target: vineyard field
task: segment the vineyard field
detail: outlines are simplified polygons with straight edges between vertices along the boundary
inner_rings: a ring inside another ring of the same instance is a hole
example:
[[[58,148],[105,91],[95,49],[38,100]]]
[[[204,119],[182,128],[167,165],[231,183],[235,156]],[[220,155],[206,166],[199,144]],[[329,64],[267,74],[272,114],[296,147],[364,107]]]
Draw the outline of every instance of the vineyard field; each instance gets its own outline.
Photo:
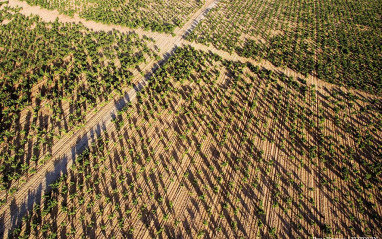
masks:
[[[124,1],[120,0],[116,1],[94,0],[82,0],[78,1],[68,0],[63,1],[55,0],[27,0],[25,1],[32,5],[38,5],[47,9],[55,9],[70,16],[76,14],[86,19],[104,23],[136,28],[140,27],[145,29],[159,32],[172,33],[178,27],[182,26],[190,15],[204,4],[204,1],[198,0],[187,1],[181,0],[177,0],[155,1],[151,0],[139,1],[135,0],[131,1]]]
[[[22,226],[14,232],[16,236],[53,238],[73,235],[93,238],[128,237],[140,238],[161,236],[166,237],[250,238],[278,236],[288,238],[316,236],[374,235],[380,234],[380,199],[381,182],[377,174],[381,169],[380,157],[381,147],[381,122],[378,110],[381,101],[335,87],[329,88],[313,85],[249,64],[224,60],[219,56],[184,47],[178,49],[165,65],[154,74],[148,87],[140,92],[135,101],[123,108],[113,120],[115,126],[95,139],[87,149],[76,157],[76,162],[68,172],[51,185],[53,189],[23,219]]]
[[[307,0],[295,1],[285,0],[281,1],[267,0],[228,1],[222,0],[217,8],[210,12],[206,20],[196,28],[188,38],[189,40],[211,45],[229,52],[235,51],[242,56],[258,59],[265,59],[277,66],[285,66],[306,75],[310,74],[328,82],[363,90],[372,93],[382,94],[381,70],[382,60],[381,52],[382,32],[381,18],[382,8],[382,1],[371,1],[361,2],[344,0],[332,1],[323,1]]]
[[[229,239],[378,238],[382,236],[382,0],[295,0],[190,0],[114,0],[0,0],[0,239],[54,238],[138,238],[224,238]]]
[[[116,95],[122,94],[122,90],[129,87],[138,82],[133,82],[134,69],[150,59],[158,57],[156,51],[147,46],[149,42],[133,34],[128,35],[117,32],[106,32],[93,33],[80,25],[53,23],[49,24],[39,21],[38,16],[26,17],[18,13],[18,9],[1,10],[0,21],[8,21],[0,26],[0,30],[3,36],[0,42],[0,72],[2,76],[1,101],[1,117],[0,180],[2,192],[0,198],[3,203],[8,194],[12,194],[28,179],[28,175],[32,175],[37,172],[39,167],[51,158],[51,150],[54,145],[61,137],[81,128],[94,113],[98,105],[111,99]],[[21,29],[28,28],[27,34]],[[4,189],[9,189],[8,193],[4,194]]]

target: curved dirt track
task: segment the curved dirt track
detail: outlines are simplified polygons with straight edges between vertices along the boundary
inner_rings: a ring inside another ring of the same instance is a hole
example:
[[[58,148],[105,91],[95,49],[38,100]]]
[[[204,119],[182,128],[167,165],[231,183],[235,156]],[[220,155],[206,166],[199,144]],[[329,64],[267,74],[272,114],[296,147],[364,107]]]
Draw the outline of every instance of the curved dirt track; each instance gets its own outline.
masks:
[[[216,54],[220,56],[226,60],[239,61],[243,63],[248,62],[254,65],[265,68],[265,69],[274,71],[275,72],[283,73],[288,76],[293,76],[294,78],[298,78],[305,79],[308,83],[316,85],[319,89],[324,88],[330,89],[334,87],[340,88],[344,90],[347,88],[343,86],[342,87],[326,82],[314,76],[310,75],[309,74],[307,78],[303,75],[287,67],[278,67],[274,65],[270,62],[266,60],[257,61],[253,59],[240,56],[235,52],[231,53],[227,52],[223,50],[220,50],[212,46],[207,46],[199,43],[191,42],[186,40],[182,41],[183,45],[187,45],[191,46],[195,49]],[[351,89],[350,91],[358,94],[368,98],[374,96],[361,90]]]
[[[30,6],[27,2],[16,0],[9,0],[8,5],[12,7],[22,7],[21,13],[27,16],[32,14],[34,15],[38,15],[43,21],[48,22],[54,22],[58,17],[58,21],[64,23],[82,23],[86,27],[95,31],[108,31],[117,30],[121,32],[134,32],[141,36],[145,35],[148,37],[156,38],[163,37],[171,37],[170,34],[151,32],[153,31],[146,31],[142,29],[134,29],[126,27],[115,25],[108,25],[92,21],[87,20],[80,17],[76,14],[72,17],[67,15],[61,14],[56,10],[50,10],[42,8],[39,6]]]
[[[27,3],[16,0],[10,0],[8,5],[12,7],[19,6],[23,8],[20,12],[26,15],[34,14],[40,16],[43,21],[49,22],[55,21],[57,17],[59,22],[68,23],[82,23],[84,26],[96,31],[108,31],[117,30],[126,33],[136,33],[140,36],[146,36],[155,40],[155,43],[160,49],[159,55],[163,58],[160,62],[153,60],[147,63],[141,72],[150,72],[145,77],[137,73],[133,82],[139,82],[134,88],[127,91],[121,99],[116,98],[107,104],[92,118],[86,124],[83,128],[75,132],[70,136],[65,136],[53,146],[52,153],[52,158],[15,193],[0,210],[0,238],[7,238],[11,230],[21,222],[21,218],[34,204],[39,202],[42,194],[49,190],[49,185],[66,172],[69,167],[73,164],[76,154],[81,153],[83,149],[103,131],[108,129],[113,125],[112,120],[117,111],[127,104],[127,102],[134,100],[136,93],[146,85],[149,76],[154,71],[173,54],[176,48],[182,44],[183,40],[183,36],[192,31],[195,27],[216,4],[217,0],[208,0],[201,9],[194,13],[188,22],[181,28],[175,31],[175,37],[167,34],[156,33],[139,29],[132,29],[125,27],[101,24],[93,21],[89,21],[75,16],[74,18],[60,14],[56,11],[43,9],[37,6],[29,6]]]

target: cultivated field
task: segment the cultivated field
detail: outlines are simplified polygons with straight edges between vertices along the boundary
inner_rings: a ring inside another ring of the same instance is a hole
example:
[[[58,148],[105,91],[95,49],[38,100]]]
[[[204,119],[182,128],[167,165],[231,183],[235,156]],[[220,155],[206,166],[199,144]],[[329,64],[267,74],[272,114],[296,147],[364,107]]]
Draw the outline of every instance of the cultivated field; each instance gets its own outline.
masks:
[[[177,27],[182,26],[190,15],[204,5],[204,1],[200,0],[184,1],[186,0],[149,0],[139,1],[135,0],[131,1],[113,0],[65,0],[25,0],[32,5],[38,5],[44,8],[51,9],[56,9],[60,12],[72,16],[76,14],[86,19],[104,23],[125,26],[133,28],[140,27],[149,30],[160,32],[172,33]]]
[[[95,238],[119,238],[123,237],[144,238],[160,237],[171,238],[221,237],[232,238],[266,238],[270,237],[293,238],[313,236],[381,235],[381,193],[381,136],[380,99],[335,87],[315,85],[249,64],[223,60],[219,56],[184,47],[177,50],[174,55],[150,80],[150,85],[139,93],[136,100],[114,115],[114,126],[92,141],[86,150],[80,153],[69,171],[51,185],[53,190],[42,197],[41,203],[35,204],[32,211],[22,218],[22,226],[13,232],[20,237],[52,238],[69,236]]]
[[[0,238],[243,238],[382,237],[382,96],[382,49],[381,0],[354,1],[226,0],[111,1],[87,0],[70,1],[41,0],[10,0],[0,5]]]
[[[1,97],[1,118],[0,177],[1,189],[0,200],[4,203],[8,194],[12,195],[30,176],[37,172],[38,168],[51,158],[51,151],[56,142],[65,135],[70,134],[84,126],[87,120],[93,116],[99,106],[112,99],[114,94],[122,94],[123,89],[130,88],[133,84],[133,71],[148,60],[158,58],[156,52],[148,47],[150,41],[141,39],[135,34],[121,34],[117,32],[92,32],[80,25],[41,22],[37,16],[31,17],[26,17],[18,13],[18,9],[2,9],[0,13],[0,29],[2,36],[0,40],[0,75],[2,80]]]
[[[330,1],[301,0],[297,1],[284,0],[280,1],[270,0],[249,0],[245,1],[237,0],[229,1],[223,0],[219,2],[219,6],[209,13],[207,19],[195,29],[187,39],[201,43],[211,44],[217,48],[231,52],[236,51],[239,55],[256,59],[265,59],[277,66],[286,66],[305,75],[311,74],[328,82],[343,85],[373,93],[382,94],[381,69],[382,62],[381,47],[382,38],[381,1],[350,1],[346,0]]]

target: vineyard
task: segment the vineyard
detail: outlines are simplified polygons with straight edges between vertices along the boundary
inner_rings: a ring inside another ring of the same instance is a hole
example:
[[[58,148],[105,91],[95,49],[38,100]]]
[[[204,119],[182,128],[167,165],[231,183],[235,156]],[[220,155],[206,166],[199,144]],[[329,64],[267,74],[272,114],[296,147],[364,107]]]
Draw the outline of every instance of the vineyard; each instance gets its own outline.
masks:
[[[92,238],[149,237],[216,237],[239,238],[269,237],[304,238],[310,236],[381,235],[380,203],[382,139],[381,100],[374,97],[366,97],[337,87],[327,88],[312,84],[249,64],[224,60],[219,56],[184,47],[178,49],[174,55],[150,80],[150,85],[139,93],[136,100],[124,107],[114,118],[114,127],[93,140],[89,147],[77,156],[75,164],[51,186],[53,190],[43,196],[40,204],[35,204],[32,211],[23,217],[21,226],[12,232],[15,237],[60,238],[73,235]]]
[[[204,1],[198,0],[189,1],[181,0],[171,0],[161,1],[149,0],[141,1],[135,0],[131,1],[93,0],[67,0],[63,1],[57,0],[27,0],[25,1],[32,5],[37,5],[49,9],[56,9],[65,14],[72,16],[76,14],[86,19],[104,23],[125,26],[133,28],[137,28],[140,27],[145,29],[159,32],[172,33],[178,27],[184,24],[189,15],[201,7],[204,3]]]
[[[374,0],[364,2],[343,0],[331,1],[300,0],[296,1],[284,0],[280,1],[268,0],[263,1],[255,0],[242,1],[238,0],[229,1],[221,0],[217,8],[210,12],[206,20],[196,28],[188,38],[190,40],[211,45],[230,52],[234,51],[243,56],[260,60],[265,59],[277,66],[285,66],[306,75],[311,74],[325,81],[377,94],[382,94],[382,73],[381,69],[382,61],[381,49],[382,35],[382,23],[381,19],[382,9],[382,1]]]
[[[9,23],[0,25],[0,29],[2,36],[0,40],[1,112],[0,125],[1,129],[0,138],[0,182],[1,191],[0,199],[3,204],[8,193],[11,195],[32,175],[37,172],[39,167],[51,158],[51,149],[58,140],[65,135],[69,135],[84,126],[85,122],[96,112],[97,107],[117,95],[122,94],[122,89],[133,86],[133,72],[137,66],[144,64],[147,59],[158,57],[155,51],[149,48],[146,40],[141,39],[133,34],[128,35],[115,32],[90,32],[80,25],[64,25],[57,22],[50,24],[39,21],[38,17],[26,17],[18,13],[18,9],[7,9],[0,12],[0,21]],[[27,34],[23,29],[28,29]]]
[[[272,0],[168,1],[27,0],[19,7],[19,0],[0,3],[0,238],[295,238],[314,238],[382,237],[382,231],[382,49],[381,0],[354,1]]]

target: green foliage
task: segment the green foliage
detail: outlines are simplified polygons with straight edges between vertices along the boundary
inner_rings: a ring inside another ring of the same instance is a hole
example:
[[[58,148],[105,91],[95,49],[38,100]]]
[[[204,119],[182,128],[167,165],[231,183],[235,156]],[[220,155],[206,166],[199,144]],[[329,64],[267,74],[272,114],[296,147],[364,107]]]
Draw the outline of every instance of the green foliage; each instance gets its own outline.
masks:
[[[357,235],[361,233],[356,224],[381,222],[375,212],[379,192],[369,187],[380,188],[381,155],[380,138],[375,136],[381,134],[380,99],[371,96],[352,99],[351,91],[345,92],[338,88],[317,89],[309,82],[245,63],[221,60],[215,54],[198,51],[191,47],[181,47],[152,75],[148,86],[138,93],[137,100],[122,108],[114,122],[124,122],[121,127],[112,123],[107,131],[103,131],[86,150],[76,155],[75,166],[68,170],[68,175],[51,184],[53,189],[23,222],[21,233],[28,232],[28,226],[42,218],[42,223],[33,225],[38,228],[54,219],[65,221],[70,225],[80,225],[88,230],[79,236],[121,237],[131,234],[136,237],[148,233],[154,236],[172,237],[174,232],[193,238],[206,236],[239,238],[243,235],[257,235],[261,238],[276,237],[290,233],[297,236],[309,237],[311,232],[323,234],[332,232],[331,228],[322,225],[331,218],[316,218],[322,200],[314,201],[324,190],[328,198],[326,207],[328,212],[340,207],[348,210],[335,210],[337,217],[346,218],[351,221],[337,226],[345,232],[350,225]],[[327,123],[321,126],[309,127],[311,120],[317,122],[323,117]],[[350,126],[348,133],[343,126],[349,120],[359,122]],[[354,107],[347,104],[336,111],[333,107],[346,102],[354,102]],[[37,238],[43,237],[41,230],[35,230],[33,236]],[[333,123],[339,114],[342,120],[340,126]],[[64,230],[69,233],[70,229],[57,228],[58,235]],[[315,100],[311,91],[303,89],[316,89]],[[321,180],[312,180],[312,176],[318,174]],[[356,112],[352,115],[344,116],[351,110]],[[332,205],[331,196],[338,196]],[[348,176],[348,181],[343,178],[341,172]],[[374,228],[376,233],[380,233],[380,228]],[[275,158],[274,151],[280,152]],[[340,138],[337,134],[347,134]],[[96,230],[101,225],[102,232]],[[283,120],[275,121],[276,116]],[[191,225],[190,216],[194,218]]]
[[[36,16],[32,15],[27,17],[19,13],[19,9],[5,8],[0,10],[0,19],[8,20],[7,24],[0,24],[1,37],[0,42],[0,123],[1,155],[0,159],[1,167],[0,172],[3,187],[10,188],[13,182],[29,172],[31,175],[37,171],[33,168],[29,168],[32,162],[38,162],[41,166],[53,157],[48,153],[44,157],[44,152],[48,152],[52,147],[55,141],[70,130],[79,130],[86,122],[86,113],[100,102],[105,100],[115,91],[120,91],[131,84],[132,70],[148,58],[157,54],[148,48],[145,40],[141,39],[135,34],[122,34],[116,31],[108,32],[95,32],[91,31],[80,24],[62,24],[57,21],[50,23],[43,22]]]
[[[71,1],[47,0],[24,0],[31,5],[38,5],[46,9],[57,10],[72,17],[76,13],[83,18],[106,24],[112,24],[134,28],[138,28],[138,27],[158,32],[172,33],[176,27],[181,26],[190,14],[194,12],[203,5],[203,1],[195,0],[190,1],[180,0],[161,1],[151,0],[132,0],[128,1],[118,0],[84,0],[76,1],[75,5]]]
[[[382,12],[380,1],[349,1],[345,0],[331,1],[295,1],[287,0],[277,1],[271,0],[263,1],[253,0],[245,2],[239,0],[229,1],[222,0],[217,8],[212,10],[203,24],[198,25],[195,30],[189,35],[188,39],[205,44],[212,44],[216,47],[230,52],[235,51],[240,55],[258,60],[265,59],[277,66],[286,66],[304,75],[310,74],[328,82],[363,90],[373,94],[382,94],[381,72],[382,58],[380,53],[382,49],[382,25],[380,18]]]

